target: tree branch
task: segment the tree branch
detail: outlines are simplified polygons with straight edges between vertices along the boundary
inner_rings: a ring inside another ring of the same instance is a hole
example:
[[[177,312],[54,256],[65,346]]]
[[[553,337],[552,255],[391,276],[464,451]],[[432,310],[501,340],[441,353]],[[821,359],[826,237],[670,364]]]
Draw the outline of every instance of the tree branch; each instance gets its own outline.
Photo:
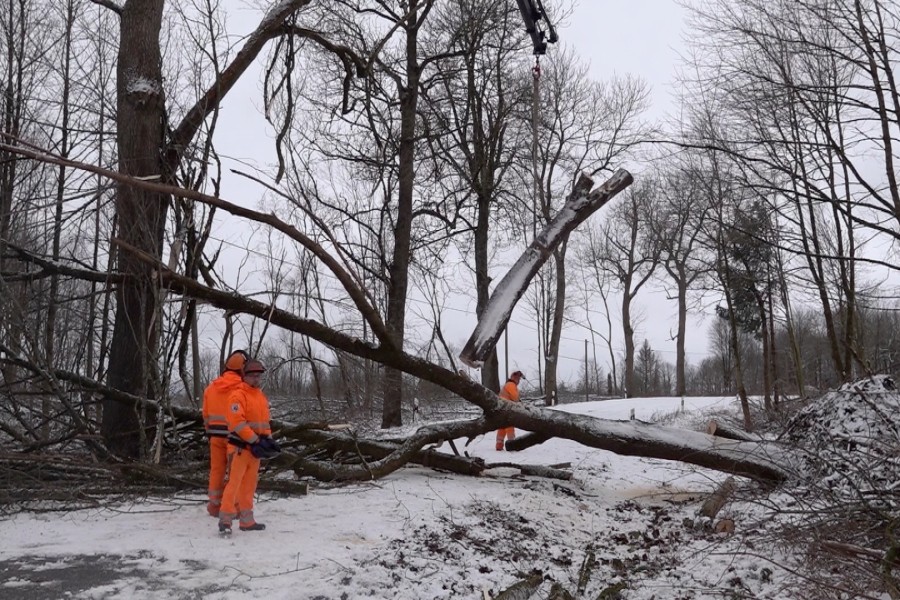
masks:
[[[227,66],[204,94],[186,114],[179,125],[172,133],[167,150],[170,172],[174,172],[177,165],[180,161],[186,148],[207,116],[212,112],[254,61],[268,41],[284,33],[283,25],[286,20],[298,10],[309,4],[312,0],[291,0],[277,3],[263,19],[231,63]]]
[[[110,0],[89,0],[93,3],[111,10],[120,16],[122,15],[123,8]]]

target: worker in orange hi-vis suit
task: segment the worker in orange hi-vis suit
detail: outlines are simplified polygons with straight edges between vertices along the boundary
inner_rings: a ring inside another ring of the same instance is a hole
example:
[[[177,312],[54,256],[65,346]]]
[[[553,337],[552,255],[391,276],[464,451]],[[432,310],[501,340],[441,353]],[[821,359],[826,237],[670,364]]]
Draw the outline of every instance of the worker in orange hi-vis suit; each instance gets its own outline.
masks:
[[[518,383],[525,377],[521,371],[514,371],[509,377],[507,381],[499,393],[499,397],[505,400],[518,403],[519,399]],[[504,450],[505,439],[515,440],[515,428],[511,426],[504,428],[498,429],[496,435],[496,450],[500,451]]]
[[[225,485],[228,427],[227,414],[229,395],[243,383],[241,373],[248,356],[242,349],[231,353],[225,361],[223,372],[207,386],[203,395],[202,414],[206,433],[209,439],[210,462],[207,512],[214,517],[218,517]]]
[[[280,448],[271,437],[269,402],[259,387],[262,376],[266,369],[262,362],[254,358],[245,362],[243,370],[243,384],[230,394],[227,415],[229,433],[228,440],[227,479],[219,515],[219,532],[230,535],[233,521],[238,515],[240,531],[262,531],[266,526],[254,520],[253,505],[257,485],[260,459],[274,457],[280,452]]]

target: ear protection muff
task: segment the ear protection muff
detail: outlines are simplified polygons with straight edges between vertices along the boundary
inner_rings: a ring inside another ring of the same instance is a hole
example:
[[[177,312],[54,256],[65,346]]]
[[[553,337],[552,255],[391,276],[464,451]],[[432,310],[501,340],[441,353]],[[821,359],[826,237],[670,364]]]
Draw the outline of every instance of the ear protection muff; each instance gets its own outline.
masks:
[[[227,358],[225,362],[225,370],[242,372],[245,364],[249,360],[249,356],[247,352],[243,350],[235,350]]]

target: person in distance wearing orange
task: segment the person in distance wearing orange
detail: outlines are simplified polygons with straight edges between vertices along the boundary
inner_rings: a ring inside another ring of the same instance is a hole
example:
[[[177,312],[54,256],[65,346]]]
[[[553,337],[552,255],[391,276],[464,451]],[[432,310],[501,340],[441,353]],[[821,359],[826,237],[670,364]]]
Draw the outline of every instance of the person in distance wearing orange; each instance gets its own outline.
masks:
[[[524,377],[523,373],[517,370],[511,373],[507,381],[499,393],[499,397],[507,401],[516,402],[520,400],[518,388],[518,384]],[[496,450],[500,451],[504,450],[505,439],[511,440],[515,439],[515,428],[511,426],[503,428],[497,430],[496,439]]]
[[[243,367],[243,384],[230,394],[227,418],[229,431],[228,438],[227,478],[219,518],[219,533],[230,535],[234,518],[239,516],[239,527],[241,531],[260,531],[265,529],[265,525],[254,520],[253,505],[261,459],[272,458],[280,452],[280,446],[271,438],[270,410],[267,398],[259,387],[266,368],[260,360],[249,359]]]
[[[205,430],[209,440],[210,462],[207,512],[214,517],[218,518],[225,484],[227,453],[228,420],[226,416],[230,394],[243,383],[241,373],[248,356],[243,350],[236,350],[226,358],[223,372],[207,386],[203,394],[202,413]]]

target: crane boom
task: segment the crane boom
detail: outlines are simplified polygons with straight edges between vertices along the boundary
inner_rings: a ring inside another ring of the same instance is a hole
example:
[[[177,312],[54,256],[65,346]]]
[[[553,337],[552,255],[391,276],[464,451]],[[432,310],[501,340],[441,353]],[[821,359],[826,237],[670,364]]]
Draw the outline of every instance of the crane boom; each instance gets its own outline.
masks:
[[[546,53],[547,44],[557,42],[558,38],[555,28],[551,24],[543,7],[541,0],[516,0],[523,20],[525,25],[526,32],[531,36],[535,55],[542,55]],[[540,23],[542,20],[547,30],[545,32]]]

